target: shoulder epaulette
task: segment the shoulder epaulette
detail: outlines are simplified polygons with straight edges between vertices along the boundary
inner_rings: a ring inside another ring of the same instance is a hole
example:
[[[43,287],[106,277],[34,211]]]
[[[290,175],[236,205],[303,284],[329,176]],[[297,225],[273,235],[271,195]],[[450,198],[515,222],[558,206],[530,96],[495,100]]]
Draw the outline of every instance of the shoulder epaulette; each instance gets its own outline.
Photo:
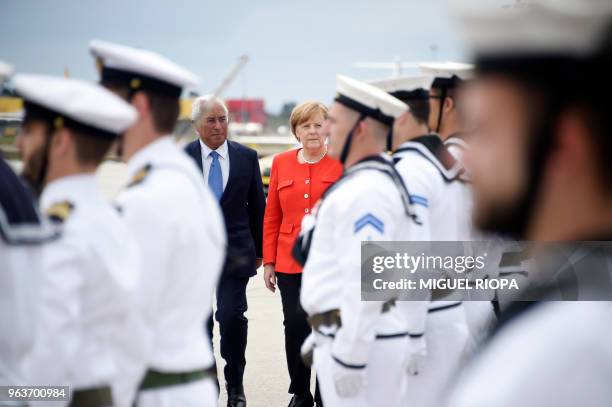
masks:
[[[51,220],[55,222],[62,223],[69,217],[73,210],[74,206],[71,202],[67,201],[63,201],[54,204],[46,210],[46,214],[49,218]]]
[[[144,166],[144,167],[137,171],[128,184],[127,187],[132,187],[139,184],[143,182],[151,171],[152,167],[151,163]]]

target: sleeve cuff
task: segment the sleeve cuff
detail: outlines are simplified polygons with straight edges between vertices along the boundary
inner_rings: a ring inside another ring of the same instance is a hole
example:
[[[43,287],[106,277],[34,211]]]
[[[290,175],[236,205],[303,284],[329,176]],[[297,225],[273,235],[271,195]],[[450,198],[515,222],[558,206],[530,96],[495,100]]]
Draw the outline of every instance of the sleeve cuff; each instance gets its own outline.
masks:
[[[331,353],[333,358],[339,363],[341,362],[350,366],[361,366],[365,367],[367,363],[371,345],[370,343],[362,342],[357,342],[351,341],[350,343],[342,340],[341,329],[336,334],[336,336],[332,345]]]
[[[350,364],[342,361],[332,354],[331,355],[332,359],[338,364],[345,368],[350,369],[360,370],[361,369],[365,369],[367,365],[365,364],[360,364],[358,365],[354,364]]]

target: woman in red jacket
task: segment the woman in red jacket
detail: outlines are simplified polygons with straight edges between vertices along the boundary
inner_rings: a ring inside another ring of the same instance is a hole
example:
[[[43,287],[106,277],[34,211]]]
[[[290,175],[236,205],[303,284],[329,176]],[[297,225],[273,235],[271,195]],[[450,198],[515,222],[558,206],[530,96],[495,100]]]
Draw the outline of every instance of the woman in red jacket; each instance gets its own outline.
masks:
[[[281,293],[284,320],[285,348],[290,379],[289,393],[294,395],[289,406],[313,406],[313,398],[310,391],[310,370],[301,361],[300,346],[311,331],[304,312],[300,305],[301,267],[291,256],[292,247],[299,233],[302,217],[310,212],[325,190],[341,176],[342,168],[340,163],[326,155],[327,150],[321,130],[328,113],[324,105],[317,102],[304,102],[293,110],[290,120],[292,132],[303,147],[278,154],[273,160],[267,205],[264,218],[263,252],[264,260],[264,280],[267,288],[274,293],[277,282]],[[321,405],[320,399],[316,393],[317,405]]]

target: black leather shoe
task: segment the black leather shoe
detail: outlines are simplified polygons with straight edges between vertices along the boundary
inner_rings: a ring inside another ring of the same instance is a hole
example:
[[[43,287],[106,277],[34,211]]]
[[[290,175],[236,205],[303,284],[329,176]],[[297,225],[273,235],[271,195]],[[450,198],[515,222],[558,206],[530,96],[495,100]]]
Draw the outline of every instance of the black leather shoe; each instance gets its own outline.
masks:
[[[244,389],[242,385],[238,386],[234,386],[230,387],[230,386],[226,384],[226,389],[228,394],[228,398],[227,407],[246,407],[247,405]]]
[[[311,395],[304,396],[294,395],[291,400],[288,406],[289,407],[313,407],[314,405],[314,401]]]

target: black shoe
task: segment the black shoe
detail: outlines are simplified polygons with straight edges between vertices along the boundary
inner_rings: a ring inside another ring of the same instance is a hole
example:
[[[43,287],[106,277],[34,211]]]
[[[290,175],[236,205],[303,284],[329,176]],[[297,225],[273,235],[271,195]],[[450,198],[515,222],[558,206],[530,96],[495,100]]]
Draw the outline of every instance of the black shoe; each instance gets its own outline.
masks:
[[[247,405],[244,389],[242,385],[238,386],[230,386],[226,383],[226,389],[228,394],[228,398],[227,407],[246,407]]]
[[[313,407],[314,405],[314,401],[311,395],[303,396],[298,395],[294,395],[291,400],[288,406],[289,407]]]

